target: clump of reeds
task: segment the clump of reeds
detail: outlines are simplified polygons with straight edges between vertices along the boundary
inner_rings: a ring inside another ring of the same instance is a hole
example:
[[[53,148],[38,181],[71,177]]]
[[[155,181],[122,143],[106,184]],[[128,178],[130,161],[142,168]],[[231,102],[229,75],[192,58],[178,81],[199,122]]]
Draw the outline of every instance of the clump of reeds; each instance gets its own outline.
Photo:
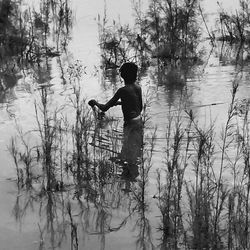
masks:
[[[37,171],[38,156],[37,154],[38,150],[37,146],[32,143],[31,140],[32,135],[31,131],[23,132],[21,128],[17,126],[18,130],[18,135],[14,137],[11,138],[11,141],[9,147],[8,145],[8,149],[10,153],[13,158],[16,170],[17,182],[18,189],[19,188],[27,188],[27,189],[31,188],[34,182],[36,182],[39,177],[39,171]]]
[[[214,206],[213,196],[216,188],[214,177],[213,167],[214,157],[214,128],[212,123],[210,127],[206,129],[200,128],[195,122],[193,118],[189,116],[190,121],[192,121],[193,133],[192,145],[195,151],[190,155],[192,162],[193,169],[195,177],[194,178],[194,183],[190,182],[185,182],[186,190],[186,194],[188,199],[190,210],[190,222],[192,235],[192,239],[189,243],[193,249],[206,249],[211,247],[211,243],[213,238],[213,218],[212,218]],[[187,231],[187,236],[189,233]]]
[[[249,245],[248,237],[249,233],[249,123],[248,113],[249,101],[245,100],[239,104],[236,99],[240,79],[236,77],[232,85],[232,94],[224,129],[221,134],[221,145],[216,144],[215,122],[211,122],[210,126],[203,128],[198,124],[192,111],[186,112],[186,120],[179,115],[175,116],[169,113],[167,126],[165,171],[157,171],[158,203],[162,219],[160,227],[162,233],[161,244],[162,249],[176,249],[180,248],[187,249],[247,249]],[[191,168],[195,175],[187,182],[185,172]],[[237,119],[240,113],[242,118]],[[224,174],[230,177],[225,179]],[[231,185],[228,178],[232,179]]]
[[[149,66],[149,56],[151,52],[150,45],[146,42],[147,34],[140,32],[141,26],[139,25],[133,29],[127,24],[122,25],[118,22],[114,21],[109,25],[109,21],[106,14],[106,6],[105,4],[103,18],[98,14],[99,39],[99,43],[101,50],[102,61],[104,70],[109,71],[113,71],[123,63],[127,61],[132,61],[137,63],[143,70]],[[138,13],[139,11],[135,6],[135,12]]]
[[[182,196],[185,170],[187,166],[190,155],[189,148],[190,150],[191,134],[191,119],[188,123],[184,124],[183,123],[181,110],[174,112],[170,109],[168,114],[166,132],[166,144],[164,164],[165,168],[161,170],[157,170],[158,204],[161,214],[162,222],[161,220],[160,230],[162,233],[162,239],[161,247],[164,249],[176,249],[183,244],[184,240],[183,238],[184,230],[183,232],[182,211]]]
[[[240,42],[240,43],[249,41],[248,26],[249,28],[249,12],[248,1],[244,0],[240,1],[239,2],[239,9],[235,10],[235,14],[230,14],[225,11],[222,7],[223,6],[219,5],[220,9],[219,14],[219,18],[218,23],[219,21],[220,31],[221,33],[219,37],[219,40],[226,41],[232,43],[236,43]]]
[[[249,175],[249,124],[249,100],[245,99],[235,103],[234,110],[238,118],[237,130],[235,134],[236,152],[234,161],[231,161],[230,167],[232,171],[233,185],[228,195],[228,216],[227,220],[229,225],[227,233],[228,233],[228,248],[231,249],[237,248],[242,249],[248,249],[250,245],[249,240],[249,180],[250,182]]]
[[[36,120],[37,122],[39,135],[41,140],[41,145],[38,150],[38,153],[41,160],[45,181],[45,188],[48,190],[54,189],[58,185],[57,182],[56,177],[57,163],[55,157],[57,155],[58,147],[57,149],[58,135],[58,129],[57,125],[59,122],[58,114],[60,114],[60,110],[61,108],[50,111],[51,97],[47,88],[41,88],[40,93],[41,101],[40,103],[36,102],[35,105]]]
[[[80,184],[83,179],[87,179],[91,178],[91,173],[90,165],[91,167],[89,145],[91,137],[91,133],[90,133],[93,128],[94,123],[91,117],[91,110],[87,106],[82,96],[82,83],[81,81],[84,70],[82,66],[79,62],[74,63],[76,64],[70,66],[68,70],[69,76],[69,82],[73,88],[73,93],[70,99],[73,109],[75,113],[74,119],[74,123],[72,127],[73,149],[72,155],[71,170],[76,179]]]
[[[16,170],[17,179],[17,183],[18,187],[22,187],[24,185],[24,181],[23,170],[20,168],[19,161],[18,148],[17,150],[16,142],[14,138],[12,138],[11,141],[9,148],[10,154],[12,155],[14,162]]]
[[[190,232],[187,231],[188,241],[192,248],[197,249],[210,249],[225,249],[227,245],[227,241],[224,232],[225,232],[227,223],[226,216],[232,209],[232,204],[228,205],[229,210],[227,210],[228,198],[232,196],[229,195],[231,189],[224,178],[224,174],[229,172],[229,165],[233,163],[233,159],[228,158],[234,144],[234,137],[237,129],[236,122],[235,104],[238,87],[239,79],[233,80],[232,89],[232,97],[229,105],[228,114],[224,129],[221,134],[221,144],[219,147],[221,153],[216,153],[217,146],[215,143],[215,138],[214,125],[212,122],[211,126],[204,130],[199,127],[197,123],[193,120],[193,126],[195,138],[192,142],[194,148],[194,152],[191,157],[195,175],[194,178],[194,184],[192,181],[186,183],[186,188],[190,209],[190,223],[192,235],[190,240]],[[217,159],[215,155],[221,154]],[[238,155],[236,155],[237,160]]]
[[[197,23],[197,17],[198,1],[195,0],[191,1],[171,1],[167,0],[163,1],[156,1],[151,1],[149,9],[145,19],[147,20],[144,25],[143,29],[146,29],[146,33],[150,34],[150,39],[154,46],[154,56],[164,61],[176,60],[179,58],[193,58],[197,56],[196,48],[199,41],[199,29]]]
[[[101,21],[100,15],[98,16],[99,36],[99,43],[102,53],[102,58],[103,68],[106,70],[113,70],[120,66],[124,62],[133,60],[134,54],[132,50],[133,49],[129,43],[130,40],[134,40],[133,34],[131,34],[131,29],[127,26],[122,26],[114,21],[113,22],[111,27],[107,27],[107,20],[105,15],[102,22]]]

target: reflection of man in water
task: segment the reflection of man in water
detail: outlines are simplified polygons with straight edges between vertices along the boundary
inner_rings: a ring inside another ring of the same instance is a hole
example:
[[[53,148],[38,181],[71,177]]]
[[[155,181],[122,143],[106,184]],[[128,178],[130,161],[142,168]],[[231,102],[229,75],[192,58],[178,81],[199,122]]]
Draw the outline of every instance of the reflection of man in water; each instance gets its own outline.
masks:
[[[124,80],[125,86],[119,88],[112,98],[105,104],[101,104],[93,99],[88,102],[92,107],[97,106],[101,111],[105,112],[110,108],[117,105],[121,105],[124,119],[124,141],[122,150],[121,155],[122,160],[127,163],[127,169],[129,173],[134,169],[136,165],[137,159],[140,154],[142,143],[142,122],[141,118],[142,104],[142,91],[140,86],[136,82],[138,68],[136,64],[132,63],[124,63],[120,69],[120,75]]]
[[[130,180],[134,180],[138,175],[138,165],[140,164],[141,160],[142,153],[143,135],[143,127],[141,119],[137,119],[127,122],[129,123],[124,124],[124,131],[123,146],[121,152],[120,157],[124,165],[124,169],[122,175],[122,177],[126,178]]]

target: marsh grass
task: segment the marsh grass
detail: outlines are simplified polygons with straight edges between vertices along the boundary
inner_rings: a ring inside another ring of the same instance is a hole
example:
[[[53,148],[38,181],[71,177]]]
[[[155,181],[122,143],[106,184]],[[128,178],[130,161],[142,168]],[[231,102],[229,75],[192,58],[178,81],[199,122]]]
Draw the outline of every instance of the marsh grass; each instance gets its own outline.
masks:
[[[150,104],[150,99],[146,104],[143,111],[143,141],[141,158],[138,162],[139,176],[138,181],[121,180],[120,173],[122,166],[110,159],[118,156],[122,146],[120,125],[114,121],[106,127],[102,120],[97,119],[82,97],[82,75],[86,73],[80,62],[76,62],[68,70],[68,82],[72,92],[66,104],[58,108],[52,105],[53,101],[49,87],[39,88],[39,101],[35,101],[36,129],[24,133],[19,129],[17,138],[12,138],[9,149],[13,157],[19,192],[26,190],[29,198],[22,205],[18,196],[14,211],[16,218],[20,221],[28,208],[33,208],[33,204],[38,198],[40,202],[39,215],[46,215],[46,222],[38,227],[43,241],[48,237],[51,247],[60,246],[69,231],[70,237],[71,249],[79,249],[81,237],[88,235],[98,235],[101,244],[105,244],[106,234],[123,229],[129,223],[133,223],[136,234],[136,244],[139,249],[154,249],[155,245],[150,213],[151,204],[149,197],[151,172],[154,162],[154,155],[157,137],[157,128],[150,130],[148,125],[150,121],[147,108]],[[182,107],[177,111],[169,110],[165,131],[165,157],[161,168],[157,172],[157,203],[161,220],[158,228],[161,234],[159,248],[167,249],[249,249],[249,177],[249,100],[237,101],[236,96],[240,79],[236,78],[232,86],[232,96],[228,111],[228,116],[221,134],[219,146],[215,131],[215,122],[205,127],[198,123],[193,112]],[[118,222],[113,220],[112,212],[126,207],[128,214]],[[28,139],[34,133],[38,136],[38,145],[34,145]],[[63,113],[69,110],[72,116],[68,117]],[[188,172],[193,174],[187,180]]]
[[[122,25],[118,22],[108,20],[106,6],[105,4],[103,16],[98,15],[99,44],[101,49],[102,65],[104,72],[113,76],[117,74],[116,69],[123,63],[127,61],[132,61],[141,67],[141,75],[151,66],[159,65],[167,79],[162,79],[165,84],[178,82],[182,86],[185,82],[186,73],[189,68],[202,62],[203,50],[198,49],[200,42],[201,32],[198,24],[199,8],[199,1],[195,0],[174,1],[164,0],[165,1],[151,0],[148,9],[144,14],[142,11],[142,1],[133,1],[133,5],[135,16],[135,25],[133,29],[128,25]]]
[[[59,14],[60,18],[57,20],[58,6],[57,0],[52,2],[44,1],[41,2],[39,13],[34,10],[28,9],[18,15],[20,18],[20,25],[13,28],[15,20],[11,15],[13,11],[20,11],[12,1],[6,0],[1,5],[1,11],[5,13],[5,23],[6,27],[11,26],[11,31],[7,34],[12,38],[13,32],[19,27],[21,31],[21,36],[26,42],[21,54],[21,62],[26,65],[24,61],[32,63],[32,68],[37,66],[38,82],[43,84],[39,90],[40,100],[35,101],[35,112],[37,125],[37,129],[26,133],[19,132],[19,142],[13,138],[10,147],[11,153],[14,159],[17,173],[18,185],[32,187],[32,179],[43,178],[43,185],[45,189],[54,189],[58,190],[63,188],[62,171],[65,160],[61,149],[58,149],[58,145],[62,146],[63,141],[66,137],[65,130],[68,130],[64,117],[59,115],[64,107],[57,108],[52,112],[49,107],[52,103],[49,89],[43,82],[51,80],[47,73],[41,72],[43,62],[45,61],[46,71],[49,72],[48,59],[50,57],[58,56],[58,53],[54,51],[48,44],[49,36],[51,36],[50,29],[50,23],[53,18],[56,19],[61,27],[58,37],[63,31],[64,26],[69,34],[69,29],[71,17],[71,12],[67,1],[60,1],[60,9]],[[28,135],[35,134],[37,131],[39,135],[42,143],[38,146],[31,147],[27,139]],[[32,169],[37,169],[42,165],[44,171],[41,176]],[[5,72],[6,77],[10,78],[12,76],[7,72]],[[58,180],[58,172],[61,172],[61,180]],[[13,77],[16,77],[14,73],[14,67],[12,70]],[[11,46],[7,43],[3,43],[4,46]],[[8,8],[9,12],[5,10],[4,8]],[[20,146],[22,150],[16,149]],[[22,167],[19,167],[20,163],[22,163]],[[53,12],[54,18],[50,12]]]
[[[235,13],[227,13],[219,3],[218,4],[220,8],[218,21],[220,28],[220,33],[221,33],[219,37],[220,40],[225,41],[232,43],[239,43],[248,42],[249,40],[248,27],[249,29],[249,20],[248,5],[248,1],[244,0],[243,1],[239,1],[239,9],[235,9]]]
[[[210,245],[214,236],[212,233],[213,229],[212,221],[213,223],[214,203],[213,199],[215,192],[216,186],[213,166],[214,160],[214,128],[212,123],[207,129],[201,128],[194,122],[194,133],[196,134],[195,138],[192,143],[194,148],[194,152],[192,156],[191,156],[194,174],[195,176],[194,183],[185,182],[187,197],[188,195],[188,201],[190,208],[190,218],[191,230],[193,235],[191,241],[191,246],[195,249],[207,249],[211,247]]]
[[[78,249],[79,229],[86,233],[91,232],[100,236],[100,241],[105,242],[105,232],[115,230],[111,224],[112,210],[120,208],[125,202],[122,196],[123,181],[119,181],[119,170],[120,166],[110,161],[110,157],[116,156],[121,148],[121,138],[118,125],[115,121],[106,129],[103,123],[97,119],[82,98],[82,75],[84,71],[80,63],[76,62],[68,70],[69,79],[68,83],[72,90],[69,100],[59,108],[53,104],[53,98],[48,86],[40,87],[35,104],[35,112],[36,128],[24,133],[19,133],[17,138],[11,140],[10,149],[16,169],[19,192],[24,194],[17,201],[15,208],[15,215],[21,220],[29,209],[33,209],[32,201],[40,200],[39,215],[44,218],[39,225],[40,236],[43,242],[47,240],[52,247],[60,246],[64,240],[68,228],[71,236],[71,249]],[[124,227],[129,219],[123,220],[118,228]],[[35,135],[36,140],[28,141],[28,135]],[[144,190],[137,195],[143,201]],[[71,111],[71,116],[67,117],[63,111]],[[101,147],[108,139],[108,151],[106,147]],[[67,206],[64,201],[66,196],[70,200]],[[31,201],[26,203],[25,196],[29,197]],[[74,199],[78,200],[78,205],[74,204]],[[41,243],[41,249],[47,247],[46,246]],[[19,201],[24,198],[24,205]],[[144,173],[144,184],[147,177]],[[75,216],[76,210],[79,215]],[[33,169],[39,170],[33,172]]]
[[[89,149],[90,135],[90,131],[93,126],[93,120],[90,119],[90,110],[86,106],[85,102],[82,99],[81,78],[84,70],[80,63],[76,62],[75,65],[69,67],[68,74],[69,72],[69,79],[70,83],[73,87],[73,94],[70,98],[71,103],[75,111],[75,115],[74,124],[72,127],[73,149],[73,156],[71,165],[76,167],[71,169],[79,183],[80,183],[82,178],[89,178],[90,170]]]
[[[18,135],[19,136],[12,137],[11,140],[10,144],[8,147],[8,149],[10,153],[13,158],[16,170],[17,182],[18,189],[19,188],[31,188],[33,184],[39,176],[36,173],[35,167],[37,162],[37,158],[36,154],[37,150],[37,147],[30,142],[30,133],[24,133],[20,127],[17,127]]]
[[[240,101],[236,102],[235,109],[236,114],[239,118],[239,122],[238,129],[236,135],[237,148],[235,155],[235,160],[231,162],[230,167],[232,171],[233,179],[233,187],[230,191],[228,197],[228,220],[231,225],[228,231],[228,249],[238,248],[247,249],[249,248],[249,182],[249,117],[249,100],[245,100]]]
[[[191,122],[184,125],[181,119],[181,112],[172,113],[170,108],[168,115],[168,120],[166,128],[166,142],[164,168],[157,170],[157,181],[158,193],[157,198],[162,220],[159,229],[162,233],[161,244],[161,249],[177,249],[183,243],[181,238],[183,235],[183,227],[181,206],[182,198],[182,190],[185,170],[187,166],[187,161],[189,157],[190,137],[190,130]]]
[[[44,0],[27,5],[21,1],[9,0],[4,0],[0,2],[0,60],[0,101],[6,103],[12,98],[14,98],[14,89],[20,78],[27,76],[27,72],[31,70],[34,75],[39,75],[39,80],[43,81],[50,73],[48,69],[40,75],[41,72],[37,72],[37,68],[41,69],[40,67],[43,63],[45,59],[57,57],[61,55],[62,51],[66,51],[70,35],[73,20],[71,6],[68,0],[60,0],[50,1]]]
[[[248,173],[249,163],[249,100],[240,101],[236,99],[240,78],[237,74],[232,84],[231,100],[229,104],[228,113],[224,128],[220,136],[220,144],[215,133],[215,122],[211,122],[210,126],[200,127],[192,111],[186,111],[186,120],[180,114],[184,112],[181,108],[179,115],[169,112],[166,130],[166,146],[164,168],[157,171],[157,185],[158,193],[157,197],[162,220],[159,228],[162,234],[160,249],[249,249],[249,177]],[[193,176],[187,181],[187,171],[193,170]]]
[[[23,171],[21,168],[20,170],[19,163],[18,150],[16,146],[16,142],[15,138],[12,138],[11,141],[10,146],[8,148],[10,153],[13,158],[16,170],[17,180],[17,186],[20,187],[24,185],[23,182],[24,182]]]
[[[144,35],[148,36],[152,44],[153,56],[166,63],[177,60],[178,58],[183,59],[187,58],[194,59],[197,55],[196,47],[199,42],[199,33],[197,23],[197,17],[198,1],[170,1],[166,0],[162,1],[154,0],[150,2],[149,9],[145,18],[145,22],[143,22],[142,30],[144,30]]]

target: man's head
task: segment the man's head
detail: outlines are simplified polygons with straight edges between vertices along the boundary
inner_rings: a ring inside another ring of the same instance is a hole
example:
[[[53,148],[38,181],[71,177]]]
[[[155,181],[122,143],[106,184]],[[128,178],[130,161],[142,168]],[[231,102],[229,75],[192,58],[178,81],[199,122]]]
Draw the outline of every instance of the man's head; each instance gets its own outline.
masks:
[[[124,79],[125,83],[132,83],[136,81],[138,68],[136,64],[132,63],[124,63],[121,67],[119,71],[120,71],[120,74],[123,79]]]

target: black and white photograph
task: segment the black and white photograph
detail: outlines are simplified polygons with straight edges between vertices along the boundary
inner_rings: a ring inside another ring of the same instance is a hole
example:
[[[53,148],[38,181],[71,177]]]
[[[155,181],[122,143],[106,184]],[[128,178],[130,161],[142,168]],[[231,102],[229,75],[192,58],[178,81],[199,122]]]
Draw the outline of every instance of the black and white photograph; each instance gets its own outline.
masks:
[[[250,250],[250,31],[250,0],[0,0],[0,250]]]

